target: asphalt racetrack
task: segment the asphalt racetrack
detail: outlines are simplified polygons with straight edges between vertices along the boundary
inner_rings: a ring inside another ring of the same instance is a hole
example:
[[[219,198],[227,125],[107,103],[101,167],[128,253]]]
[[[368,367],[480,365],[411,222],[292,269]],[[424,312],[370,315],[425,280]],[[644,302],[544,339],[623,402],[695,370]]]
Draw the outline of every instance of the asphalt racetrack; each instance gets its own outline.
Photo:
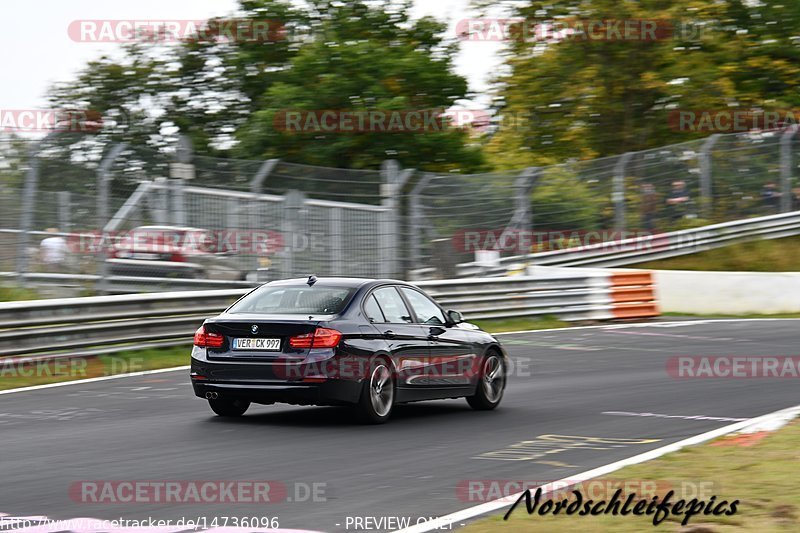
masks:
[[[766,320],[671,322],[548,331],[501,335],[514,363],[503,403],[495,412],[473,412],[462,399],[397,406],[392,420],[384,426],[361,426],[345,408],[253,406],[242,419],[228,420],[215,417],[204,401],[193,396],[186,370],[0,395],[1,467],[0,512],[13,516],[122,518],[278,517],[280,527],[325,531],[389,530],[408,521],[445,515],[503,495],[476,490],[487,480],[557,480],[744,419],[799,404],[797,379],[688,379],[669,375],[668,364],[675,356],[798,355],[798,320]],[[83,480],[273,480],[287,489],[279,501],[267,504],[82,503],[69,489]]]

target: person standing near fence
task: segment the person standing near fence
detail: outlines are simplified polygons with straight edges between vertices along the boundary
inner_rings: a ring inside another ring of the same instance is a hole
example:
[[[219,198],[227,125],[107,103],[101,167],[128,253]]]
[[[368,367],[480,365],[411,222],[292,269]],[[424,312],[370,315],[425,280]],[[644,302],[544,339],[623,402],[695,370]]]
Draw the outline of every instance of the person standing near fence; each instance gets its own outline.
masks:
[[[650,232],[655,229],[655,218],[658,207],[658,197],[654,185],[650,183],[644,183],[642,186],[641,207],[640,205],[643,229],[646,231]]]
[[[691,200],[685,181],[680,180],[672,182],[672,188],[666,202],[670,214],[670,218],[674,223],[689,215],[689,208]]]

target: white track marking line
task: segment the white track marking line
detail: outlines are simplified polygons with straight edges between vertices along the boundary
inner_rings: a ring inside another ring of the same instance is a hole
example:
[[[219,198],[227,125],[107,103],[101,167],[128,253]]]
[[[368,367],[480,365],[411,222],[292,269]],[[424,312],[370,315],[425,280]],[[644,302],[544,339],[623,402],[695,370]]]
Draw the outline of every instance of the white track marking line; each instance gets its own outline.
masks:
[[[720,319],[702,319],[694,320],[690,319],[665,322],[655,322],[624,324],[610,324],[567,327],[529,330],[523,330],[495,333],[491,335],[509,335],[529,333],[550,332],[556,332],[570,330],[597,329],[614,329],[631,328],[654,327],[668,327],[682,325],[688,326],[695,325],[706,325],[710,323],[718,323],[764,321],[785,321],[800,320],[800,318],[724,318]]]
[[[783,421],[800,415],[800,405],[798,405],[736,423],[704,433],[631,457],[605,465],[549,483],[541,487],[543,495],[557,489],[562,490],[577,484],[615,471],[624,467],[652,460],[672,452],[738,431],[745,430],[751,426],[758,426],[769,425],[774,421]],[[439,529],[449,529],[452,525],[459,526],[463,521],[511,506],[525,491],[475,506],[416,525],[396,531],[395,533],[423,533]]]
[[[60,387],[79,384],[83,384],[104,381],[125,378],[177,371],[189,370],[190,366],[183,366],[135,372],[131,373],[121,374],[76,380],[40,385],[4,390],[0,391],[0,395],[37,390]]]

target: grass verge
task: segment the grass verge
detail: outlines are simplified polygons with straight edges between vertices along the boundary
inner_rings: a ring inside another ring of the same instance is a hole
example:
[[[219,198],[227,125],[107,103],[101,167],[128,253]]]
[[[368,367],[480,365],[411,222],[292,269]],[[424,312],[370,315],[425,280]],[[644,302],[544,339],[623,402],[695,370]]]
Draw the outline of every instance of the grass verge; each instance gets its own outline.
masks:
[[[800,422],[796,421],[776,432],[762,435],[724,437],[703,445],[684,449],[649,462],[625,468],[607,476],[623,483],[632,482],[632,487],[645,486],[644,481],[650,481],[649,486],[677,488],[686,487],[684,495],[677,490],[674,498],[690,500],[699,489],[698,497],[707,501],[716,494],[716,502],[740,500],[736,514],[718,517],[699,515],[692,516],[685,528],[681,528],[682,517],[670,517],[654,529],[651,516],[576,516],[528,515],[523,501],[506,522],[501,515],[480,520],[460,530],[464,533],[579,531],[587,532],[691,531],[696,533],[755,532],[791,532],[800,530],[800,485],[797,481],[800,470]],[[663,498],[666,490],[658,490],[654,493]],[[546,495],[540,503],[547,501]]]
[[[188,345],[154,349],[122,351],[111,354],[62,360],[53,360],[22,366],[14,364],[4,364],[0,358],[0,391],[9,389],[127,373],[189,365],[191,348]]]
[[[41,298],[41,295],[35,290],[22,287],[16,287],[12,286],[0,285],[0,302],[27,300],[36,300]]]
[[[492,333],[498,333],[514,331],[518,331],[542,329],[551,329],[569,327],[570,324],[553,316],[536,317],[526,318],[525,317],[506,319],[493,319],[470,321],[480,327],[485,331]]]
[[[689,255],[631,265],[631,268],[662,270],[722,271],[768,272],[800,272],[800,237],[788,237],[774,240],[763,240],[734,244],[720,248]]]

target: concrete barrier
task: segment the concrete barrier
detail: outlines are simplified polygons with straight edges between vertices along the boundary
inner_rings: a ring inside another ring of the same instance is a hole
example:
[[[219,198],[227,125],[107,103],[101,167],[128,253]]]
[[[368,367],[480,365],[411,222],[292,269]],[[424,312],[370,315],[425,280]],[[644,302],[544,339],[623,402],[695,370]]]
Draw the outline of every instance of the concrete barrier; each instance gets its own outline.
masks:
[[[800,313],[800,273],[722,272],[653,270],[655,282],[657,298],[663,312],[698,314],[726,314],[730,315],[759,314]]]

